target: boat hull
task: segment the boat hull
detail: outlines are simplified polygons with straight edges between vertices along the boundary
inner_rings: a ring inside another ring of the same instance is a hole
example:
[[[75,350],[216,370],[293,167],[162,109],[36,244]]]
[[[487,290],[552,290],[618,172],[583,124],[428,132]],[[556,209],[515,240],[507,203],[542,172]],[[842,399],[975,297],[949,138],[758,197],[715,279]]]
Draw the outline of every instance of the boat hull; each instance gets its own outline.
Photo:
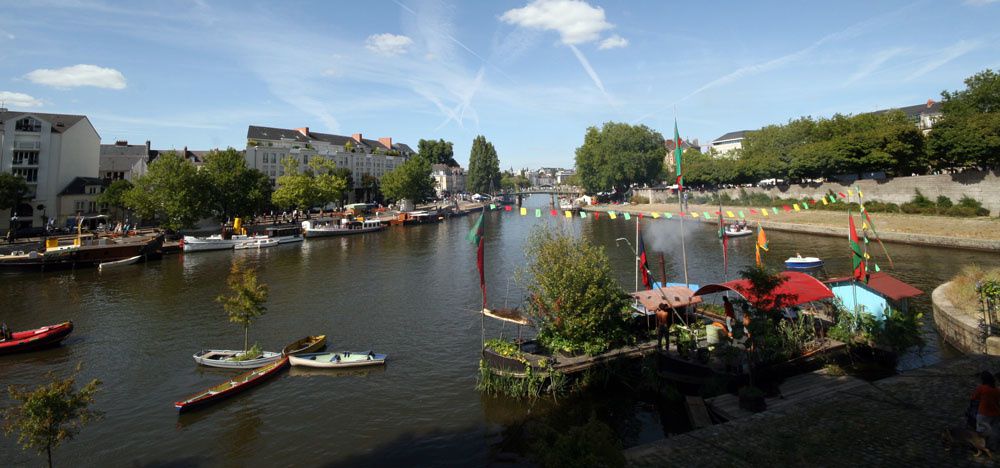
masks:
[[[298,354],[313,353],[321,349],[326,346],[326,335],[318,335],[316,336],[308,336],[298,340],[284,347],[281,354],[288,356]]]
[[[319,368],[347,368],[380,365],[384,364],[387,357],[385,354],[378,354],[367,352],[335,352],[331,353],[318,353],[302,354],[290,356],[290,365],[297,366]],[[335,356],[340,357],[339,361]]]
[[[273,352],[267,351],[262,352],[262,357],[255,359],[243,361],[230,360],[237,355],[243,353],[243,351],[231,350],[204,350],[195,354],[193,357],[198,364],[213,367],[239,369],[250,369],[262,367],[278,360],[281,358],[281,354]]]
[[[31,351],[42,349],[58,345],[62,340],[72,332],[73,328],[73,323],[69,321],[54,325],[52,325],[36,329],[19,332],[13,332],[11,340],[4,341],[0,342],[0,355]]]
[[[727,229],[726,234],[727,236],[732,238],[733,237],[742,237],[749,236],[753,234],[753,230],[737,231],[728,231]]]
[[[184,400],[173,403],[175,407],[179,412],[194,410],[237,394],[260,384],[272,377],[289,365],[288,357],[284,357],[279,360],[261,368],[252,370],[214,387],[194,395]]]
[[[39,253],[31,253],[27,255],[14,255],[0,256],[0,269],[47,271],[63,269],[97,267],[102,263],[113,262],[139,256],[146,259],[157,258],[162,254],[163,236],[159,235],[144,239],[116,239],[109,242],[105,239],[100,241],[105,243],[85,245],[74,248],[65,248]]]
[[[824,261],[819,259],[811,258],[805,259],[790,259],[785,261],[786,268],[790,270],[806,270],[819,268],[824,266]]]
[[[305,237],[310,238],[327,237],[360,234],[382,231],[386,229],[385,225],[379,227],[351,229],[331,228],[326,229],[320,228],[311,228],[305,230]]]

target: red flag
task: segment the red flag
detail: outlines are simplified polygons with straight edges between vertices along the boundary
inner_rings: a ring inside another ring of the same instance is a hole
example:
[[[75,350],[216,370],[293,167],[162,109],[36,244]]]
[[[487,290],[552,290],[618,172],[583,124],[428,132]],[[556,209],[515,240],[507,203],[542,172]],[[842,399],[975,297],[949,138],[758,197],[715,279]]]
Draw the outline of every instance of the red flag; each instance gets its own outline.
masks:
[[[551,215],[553,216],[557,216],[557,210],[553,209],[551,211]]]
[[[757,211],[754,209],[750,209],[750,214],[757,214]]]
[[[866,264],[863,251],[860,243],[860,239],[857,235],[853,218],[849,212],[849,224],[850,246],[852,251],[853,265],[853,275],[854,279],[864,281],[866,274]]]
[[[638,236],[638,242],[639,266],[642,277],[642,283],[647,289],[651,289],[652,287],[648,271],[648,262],[643,240],[640,232]]]
[[[598,212],[597,212],[593,213],[594,220],[595,219],[599,219],[600,215],[600,213]]]
[[[483,303],[483,309],[486,309],[487,302],[486,293],[486,287],[484,271],[484,240],[485,236],[484,229],[484,218],[485,206],[483,212],[468,235],[468,239],[473,243],[477,244],[477,267],[479,272]]]
[[[512,211],[512,207],[511,205],[507,205],[503,208],[505,208],[505,211]]]
[[[783,210],[787,212],[792,210],[790,206],[788,205],[784,205],[783,208]]]
[[[842,198],[846,198],[847,196],[846,194],[842,192],[838,192],[838,195]]]

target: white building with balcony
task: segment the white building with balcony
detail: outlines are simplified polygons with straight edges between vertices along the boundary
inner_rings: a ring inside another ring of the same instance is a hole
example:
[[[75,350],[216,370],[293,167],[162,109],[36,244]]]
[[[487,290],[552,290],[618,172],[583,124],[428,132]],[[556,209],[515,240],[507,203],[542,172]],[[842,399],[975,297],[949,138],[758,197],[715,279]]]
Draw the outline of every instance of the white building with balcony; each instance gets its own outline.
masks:
[[[11,111],[0,109],[0,171],[10,173],[24,177],[29,187],[28,197],[16,209],[19,227],[43,226],[48,218],[56,217],[59,222],[76,213],[64,213],[60,211],[59,195],[76,177],[99,177],[100,137],[87,116]],[[9,217],[3,213],[0,217],[0,231],[9,228]]]
[[[440,197],[446,192],[450,194],[462,193],[466,191],[466,174],[464,169],[460,167],[450,167],[444,164],[434,164],[432,167],[432,176],[435,181],[435,188],[437,196]]]
[[[285,129],[255,126],[249,126],[245,156],[248,166],[262,171],[277,185],[277,179],[285,173],[282,161],[289,157],[295,160],[300,170],[304,170],[311,158],[320,157],[331,160],[339,168],[345,168],[351,171],[354,189],[350,195],[359,196],[364,189],[365,176],[374,177],[376,181],[380,181],[381,177],[404,163],[415,152],[406,144],[394,143],[390,137],[384,137],[377,140],[364,139],[361,133],[345,136],[310,132],[309,128]]]

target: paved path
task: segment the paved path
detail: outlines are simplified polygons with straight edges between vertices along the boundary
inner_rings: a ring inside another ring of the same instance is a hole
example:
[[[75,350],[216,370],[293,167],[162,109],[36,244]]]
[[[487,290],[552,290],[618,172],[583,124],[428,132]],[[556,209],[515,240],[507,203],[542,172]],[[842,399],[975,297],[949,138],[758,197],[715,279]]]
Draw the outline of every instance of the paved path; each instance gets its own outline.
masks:
[[[940,435],[945,428],[963,425],[963,413],[968,403],[967,399],[978,382],[976,375],[981,370],[1000,371],[1000,358],[959,357],[924,368],[806,402],[796,407],[766,412],[747,418],[698,430],[626,450],[628,465],[641,467],[688,466],[726,467],[735,466],[806,466],[814,467],[904,466],[1000,466],[1000,452],[995,463],[985,457],[973,458],[972,451],[959,446],[950,451],[944,450]]]

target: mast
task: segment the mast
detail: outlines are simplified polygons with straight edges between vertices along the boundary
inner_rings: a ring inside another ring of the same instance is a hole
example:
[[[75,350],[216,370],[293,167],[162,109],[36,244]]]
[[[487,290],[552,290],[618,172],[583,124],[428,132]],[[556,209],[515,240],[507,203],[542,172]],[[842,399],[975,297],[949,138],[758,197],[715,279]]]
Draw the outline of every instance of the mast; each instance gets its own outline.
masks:
[[[640,260],[638,251],[636,249],[635,254],[635,282],[634,291],[639,291],[638,286],[638,281],[640,264]],[[639,238],[640,234],[639,229],[639,218],[637,215],[636,220],[636,228],[635,245],[638,246],[639,244]]]
[[[680,215],[681,231],[682,255],[684,275],[684,279],[686,287],[690,288],[690,284],[688,276],[688,265],[686,253],[686,248],[684,224],[684,214],[683,191],[680,162],[680,157],[675,157],[675,162],[678,176],[676,180],[676,184],[678,188],[678,198]],[[674,107],[675,127],[675,154],[681,151],[679,134],[677,134],[677,126],[676,107]]]

